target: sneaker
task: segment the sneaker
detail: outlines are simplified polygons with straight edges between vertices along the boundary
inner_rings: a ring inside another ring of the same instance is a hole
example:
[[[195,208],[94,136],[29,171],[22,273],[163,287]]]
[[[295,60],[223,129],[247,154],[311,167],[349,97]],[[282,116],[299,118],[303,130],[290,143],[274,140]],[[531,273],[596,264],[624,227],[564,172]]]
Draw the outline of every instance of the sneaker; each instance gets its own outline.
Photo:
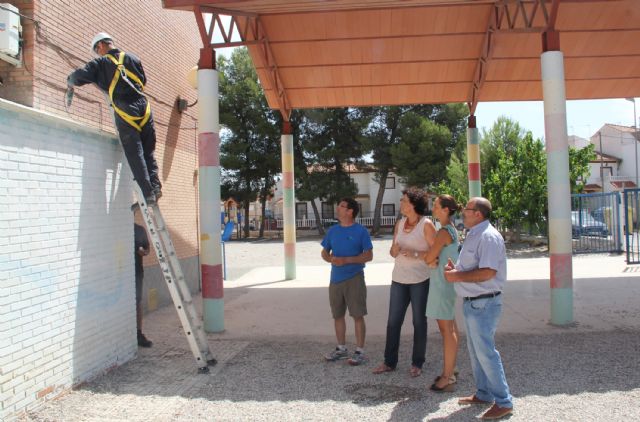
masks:
[[[137,338],[137,340],[138,346],[146,348],[150,348],[151,347],[153,343],[148,339],[147,339],[145,335],[141,333],[138,333]]]
[[[353,366],[357,366],[365,363],[369,361],[365,354],[359,351],[357,351],[349,358],[348,363]]]
[[[349,358],[348,357],[348,351],[345,347],[345,349],[341,349],[337,347],[334,350],[324,356],[325,360],[328,361],[335,361],[345,359]]]

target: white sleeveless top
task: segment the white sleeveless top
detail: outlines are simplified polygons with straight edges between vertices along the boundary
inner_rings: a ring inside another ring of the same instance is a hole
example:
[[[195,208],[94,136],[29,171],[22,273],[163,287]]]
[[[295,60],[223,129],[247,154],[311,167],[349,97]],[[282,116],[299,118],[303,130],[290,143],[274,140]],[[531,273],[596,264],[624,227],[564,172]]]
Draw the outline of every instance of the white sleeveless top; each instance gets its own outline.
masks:
[[[414,284],[422,282],[430,277],[430,269],[423,259],[409,257],[399,254],[395,259],[395,263],[392,274],[392,280],[398,283],[405,284]],[[412,230],[408,233],[403,230],[407,219],[404,216],[400,221],[395,239],[401,249],[406,249],[416,251],[422,254],[428,251],[429,246],[424,236],[424,228],[427,218],[423,216]]]

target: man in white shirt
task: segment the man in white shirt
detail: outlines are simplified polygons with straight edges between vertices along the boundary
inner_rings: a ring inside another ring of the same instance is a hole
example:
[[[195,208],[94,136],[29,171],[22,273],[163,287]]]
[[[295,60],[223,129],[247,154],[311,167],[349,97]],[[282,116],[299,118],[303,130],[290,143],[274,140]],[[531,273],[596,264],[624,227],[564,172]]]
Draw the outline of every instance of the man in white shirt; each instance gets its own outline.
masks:
[[[445,269],[445,278],[454,285],[457,295],[463,298],[463,310],[471,365],[477,390],[472,396],[459,398],[459,404],[494,404],[481,418],[486,420],[499,419],[513,413],[513,398],[510,393],[499,352],[496,349],[494,336],[502,311],[502,293],[506,280],[506,252],[503,237],[488,221],[491,211],[491,202],[485,198],[475,197],[469,200],[463,212],[463,220],[465,227],[469,230],[458,259],[454,265],[450,259]]]

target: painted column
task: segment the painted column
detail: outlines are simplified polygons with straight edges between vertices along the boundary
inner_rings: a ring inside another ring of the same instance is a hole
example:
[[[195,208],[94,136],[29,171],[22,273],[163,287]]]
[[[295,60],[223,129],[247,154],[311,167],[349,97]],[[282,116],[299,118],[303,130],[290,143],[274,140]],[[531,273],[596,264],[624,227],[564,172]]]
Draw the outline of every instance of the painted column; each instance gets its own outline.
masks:
[[[559,49],[559,38],[556,32],[543,33],[543,52],[541,56],[541,63],[544,107],[545,137],[547,158],[548,214],[549,247],[550,255],[551,319],[553,325],[565,325],[573,322],[572,240],[571,225],[571,202],[569,176],[569,163],[563,54]]]
[[[481,197],[480,163],[480,157],[479,136],[476,124],[476,116],[472,114],[468,117],[467,140],[468,181],[469,185],[469,197]]]
[[[295,200],[294,181],[294,165],[292,128],[290,122],[284,121],[283,126],[281,141],[282,171],[283,183],[283,224],[285,260],[285,280],[292,280],[296,278],[295,248],[296,242]]]
[[[219,120],[218,73],[215,69],[215,52],[209,48],[201,49],[201,54],[197,76],[198,86],[198,148],[199,168],[198,173],[200,213],[200,266],[202,285],[203,309],[204,328],[206,332],[220,332],[224,330],[224,308],[221,251],[220,192],[221,175],[219,161]]]

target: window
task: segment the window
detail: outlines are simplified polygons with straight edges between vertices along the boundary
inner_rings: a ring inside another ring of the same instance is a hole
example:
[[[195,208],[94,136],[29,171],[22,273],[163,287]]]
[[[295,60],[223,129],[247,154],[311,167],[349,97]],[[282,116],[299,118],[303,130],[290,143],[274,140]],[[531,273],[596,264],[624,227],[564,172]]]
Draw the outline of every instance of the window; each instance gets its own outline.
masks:
[[[395,210],[395,204],[383,204],[382,209],[382,215],[385,216],[394,216],[396,215]]]
[[[299,202],[297,203],[296,204],[296,219],[308,219],[307,208],[307,203],[305,202]]]
[[[385,187],[385,189],[395,189],[395,177],[387,177]]]
[[[321,212],[323,220],[324,219],[329,219],[334,218],[334,207],[332,203],[324,202],[322,202],[322,207]]]

